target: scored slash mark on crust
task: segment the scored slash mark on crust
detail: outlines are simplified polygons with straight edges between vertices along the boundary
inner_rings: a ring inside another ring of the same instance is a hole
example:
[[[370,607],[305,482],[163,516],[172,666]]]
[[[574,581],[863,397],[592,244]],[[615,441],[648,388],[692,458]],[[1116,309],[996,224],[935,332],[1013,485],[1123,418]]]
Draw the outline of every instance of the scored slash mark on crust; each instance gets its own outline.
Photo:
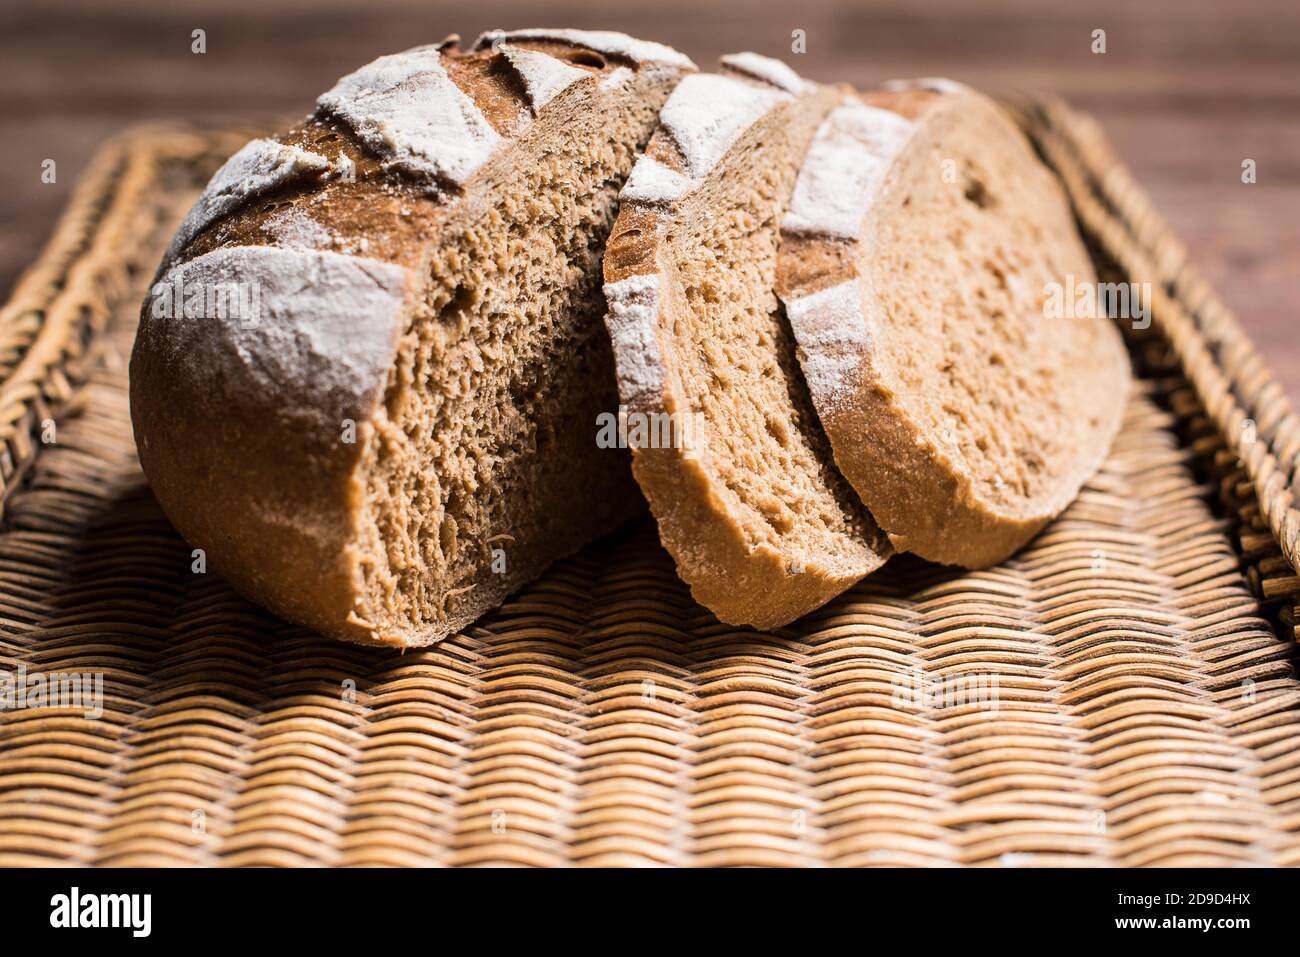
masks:
[[[741,135],[777,104],[815,89],[785,64],[753,53],[742,53],[722,57],[719,64],[727,73],[690,75],[680,83],[660,113],[660,132],[672,143],[682,163],[680,172],[650,154],[641,155],[619,198],[655,206],[676,201],[691,193],[716,165]]]
[[[751,52],[741,52],[720,57],[719,65],[724,70],[740,74],[767,84],[794,96],[805,95],[814,91],[816,85],[802,78],[791,68],[783,62]]]
[[[318,116],[332,116],[351,128],[361,142],[395,166],[417,176],[461,185],[489,157],[501,138],[474,102],[451,80],[441,62],[444,50],[458,42],[456,38],[381,58],[343,78],[318,99]],[[178,230],[159,270],[159,276],[205,228],[251,200],[298,180],[347,174],[353,163],[343,155],[334,161],[299,147],[259,138],[252,140],[219,169]],[[477,51],[490,47],[493,40],[559,40],[640,62],[657,61],[693,69],[691,61],[667,47],[603,32],[528,30],[482,35],[473,46]],[[522,82],[533,116],[558,94],[591,74],[549,54],[505,43],[500,49]],[[632,72],[621,66],[606,77],[608,83],[624,82]]]
[[[460,186],[492,155],[501,138],[478,107],[451,79],[442,63],[442,52],[438,46],[426,46],[381,58],[344,77],[317,101],[319,111],[346,124],[361,142],[404,172],[433,181],[445,180]]]
[[[636,63],[659,63],[681,70],[695,70],[695,65],[689,58],[670,47],[650,41],[641,40],[613,31],[590,31],[556,28],[532,28],[513,31],[490,31],[480,36],[474,46],[475,51],[490,47],[494,40],[526,40],[557,41],[630,60]]]
[[[522,80],[534,115],[556,96],[578,81],[586,78],[591,74],[547,54],[509,45],[503,45],[500,50]]]
[[[882,85],[882,89],[893,92],[900,92],[914,90],[922,90],[944,94],[951,94],[970,90],[963,84],[944,77],[926,77],[920,78],[898,79],[887,81]]]
[[[184,219],[169,247],[158,274],[166,270],[184,248],[204,229],[251,199],[300,179],[325,177],[337,168],[326,157],[297,147],[259,138],[251,141],[233,155],[218,170],[198,200]]]
[[[659,123],[678,148],[684,165],[683,174],[693,180],[699,180],[708,174],[745,131],[781,101],[791,99],[791,95],[781,90],[718,74],[693,74],[681,82],[661,111]]]
[[[344,122],[365,145],[408,174],[427,179],[434,185],[444,181],[461,187],[493,154],[501,138],[476,104],[453,81],[442,64],[443,48],[438,44],[383,57],[342,79],[317,101],[319,110]],[[494,41],[501,41],[500,50],[522,80],[534,115],[557,94],[590,74],[545,53],[508,45],[511,40],[560,40],[641,62],[662,62],[685,70],[693,67],[689,60],[669,48],[605,32],[528,30],[485,34],[476,41],[474,50],[490,49]]]

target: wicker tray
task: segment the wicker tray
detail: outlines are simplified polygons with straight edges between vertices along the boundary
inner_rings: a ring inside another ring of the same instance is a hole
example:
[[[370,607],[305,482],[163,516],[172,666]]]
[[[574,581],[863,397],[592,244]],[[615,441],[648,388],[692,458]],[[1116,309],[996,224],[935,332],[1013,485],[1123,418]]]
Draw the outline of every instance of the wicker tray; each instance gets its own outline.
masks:
[[[1292,484],[1300,446],[1296,417],[1235,321],[1201,280],[1090,121],[1055,103],[1010,104],[1068,187],[1102,270],[1157,285],[1153,326],[1130,342],[1141,379],[1110,460],[1071,509],[1010,563],[967,574],[903,558],[797,626],[769,635],[720,625],[691,601],[645,521],[561,564],[481,623],[435,649],[402,655],[332,643],[281,622],[236,596],[216,575],[193,575],[189,550],[160,513],[138,469],[128,418],[125,365],[145,284],[175,223],[217,164],[249,134],[140,131],[101,153],[49,246],[0,315],[0,477],[0,672],[102,672],[104,716],[38,707],[0,712],[0,865],[610,864],[872,864],[1147,865],[1300,864],[1300,686],[1293,669],[1300,517]],[[997,680],[997,707],[903,694],[899,688],[948,688],[965,677]]]

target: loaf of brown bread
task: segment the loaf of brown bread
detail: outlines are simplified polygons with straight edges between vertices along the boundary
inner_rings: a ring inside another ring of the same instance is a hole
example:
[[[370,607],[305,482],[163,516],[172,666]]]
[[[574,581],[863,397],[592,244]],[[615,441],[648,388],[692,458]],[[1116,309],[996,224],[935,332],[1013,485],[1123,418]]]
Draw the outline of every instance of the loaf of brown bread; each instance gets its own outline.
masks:
[[[606,250],[605,275],[621,400],[630,416],[671,418],[678,441],[634,447],[633,469],[658,523],[659,535],[694,597],[725,622],[773,628],[816,608],[882,564],[889,551],[883,536],[835,468],[795,360],[794,346],[774,292],[780,221],[807,146],[822,119],[843,94],[802,81],[786,65],[751,54],[723,58],[721,74],[695,74],[682,81],[663,109],[660,126],[622,191],[623,205]]]
[[[611,350],[602,322],[601,256],[623,182],[654,128],[660,108],[691,62],[671,49],[612,33],[538,30],[487,35],[466,51],[454,39],[384,57],[337,82],[303,123],[275,138],[252,141],[219,171],[176,235],[145,306],[130,369],[132,414],[142,465],[168,517],[239,590],[295,622],[344,639],[407,646],[433,643],[481,615],[549,564],[644,508],[622,453],[597,446],[596,416],[616,406]]]
[[[835,461],[897,547],[939,562],[979,567],[1005,559],[1070,503],[1103,459],[1120,424],[1129,378],[1128,359],[1116,327],[1107,316],[1067,317],[1050,314],[1051,289],[1071,289],[1097,281],[1061,187],[1007,117],[988,98],[949,80],[907,82],[845,102],[826,119],[813,142],[784,218],[779,283],[813,402],[834,450]]]

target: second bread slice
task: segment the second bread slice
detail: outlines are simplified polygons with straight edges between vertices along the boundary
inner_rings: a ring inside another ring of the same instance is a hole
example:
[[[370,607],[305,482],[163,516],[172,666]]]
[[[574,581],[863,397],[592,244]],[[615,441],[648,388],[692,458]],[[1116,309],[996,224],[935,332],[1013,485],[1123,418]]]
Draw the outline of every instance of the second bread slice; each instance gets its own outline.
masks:
[[[766,628],[783,625],[829,600],[879,566],[889,554],[883,535],[834,467],[795,360],[794,345],[774,292],[780,219],[813,132],[842,94],[807,83],[777,61],[746,53],[722,60],[723,74],[687,77],[661,112],[661,125],[621,193],[622,206],[606,250],[605,271],[608,319],[636,476],[658,522],[660,536],[695,598],[725,622]],[[659,417],[670,427],[655,429],[653,419]]]

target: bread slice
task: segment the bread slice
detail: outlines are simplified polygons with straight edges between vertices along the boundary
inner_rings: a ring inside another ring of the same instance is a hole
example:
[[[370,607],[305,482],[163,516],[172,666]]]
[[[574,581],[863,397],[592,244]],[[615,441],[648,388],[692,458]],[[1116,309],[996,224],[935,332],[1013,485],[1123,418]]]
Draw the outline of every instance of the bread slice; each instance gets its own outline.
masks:
[[[783,625],[824,603],[884,562],[888,550],[881,533],[835,469],[795,361],[793,343],[775,295],[779,219],[814,131],[842,94],[804,82],[782,63],[744,53],[723,59],[721,74],[693,74],[681,83],[662,110],[661,124],[621,193],[623,203],[605,254],[605,280],[621,401],[629,420],[667,417],[680,441],[633,443],[633,470],[658,522],[660,537],[695,598],[725,622],[767,628]]]
[[[339,81],[305,122],[274,139],[252,141],[218,173],[180,230],[145,307],[131,366],[132,413],[142,465],[168,517],[238,589],[287,618],[339,638],[404,646],[430,644],[473,621],[552,562],[644,508],[623,453],[596,444],[596,415],[615,406],[612,354],[602,323],[601,250],[616,213],[617,193],[654,128],[658,111],[691,62],[669,48],[612,33],[536,30],[486,35],[467,51],[455,39],[382,58]],[[167,302],[182,299],[192,308],[178,317]]]
[[[779,282],[814,405],[834,449],[836,463],[898,548],[938,562],[981,568],[1008,557],[1067,506],[1099,465],[1119,427],[1129,379],[1128,359],[1117,329],[1109,318],[1053,318],[1044,311],[1054,283],[1068,289],[1097,281],[1062,189],[1009,119],[987,98],[950,80],[907,82],[845,103],[826,118],[811,148],[783,222]]]

